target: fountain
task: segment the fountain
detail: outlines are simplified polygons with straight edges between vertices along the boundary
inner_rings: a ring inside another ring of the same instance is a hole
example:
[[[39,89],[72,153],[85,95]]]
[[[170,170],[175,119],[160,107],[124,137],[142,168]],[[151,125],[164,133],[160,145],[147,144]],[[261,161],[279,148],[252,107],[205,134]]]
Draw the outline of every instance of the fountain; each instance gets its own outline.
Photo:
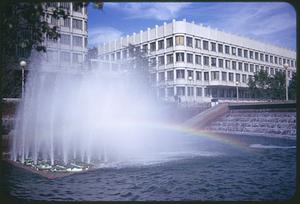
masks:
[[[148,125],[153,118],[154,108],[154,103],[151,96],[143,89],[143,84],[139,84],[130,73],[103,71],[102,68],[95,71],[77,74],[70,74],[58,72],[34,71],[30,72],[27,79],[25,96],[18,108],[15,125],[11,141],[11,160],[20,163],[34,166],[41,169],[65,169],[61,166],[73,165],[73,168],[67,168],[68,172],[85,169],[77,165],[80,161],[86,165],[106,163],[112,161],[125,159],[131,155],[143,153],[142,145],[147,136],[146,131],[150,136]],[[143,140],[139,135],[143,131]]]

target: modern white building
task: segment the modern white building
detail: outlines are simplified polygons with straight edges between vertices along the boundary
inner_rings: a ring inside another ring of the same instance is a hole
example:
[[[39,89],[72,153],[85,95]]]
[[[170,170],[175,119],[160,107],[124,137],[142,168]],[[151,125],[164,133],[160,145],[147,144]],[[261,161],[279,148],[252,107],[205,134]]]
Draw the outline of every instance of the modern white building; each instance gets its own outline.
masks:
[[[145,31],[141,31],[130,36],[123,37],[115,41],[106,43],[98,47],[99,60],[112,62],[111,68],[125,61],[130,57],[127,46],[131,44],[139,46],[148,53],[151,68],[153,68],[151,76],[158,88],[158,95],[166,100],[174,100],[175,95],[180,96],[182,101],[207,101],[213,98],[225,99],[236,98],[237,86],[239,87],[239,98],[248,98],[247,85],[248,79],[254,75],[254,73],[261,69],[266,70],[271,75],[279,71],[284,71],[283,63],[289,63],[288,76],[292,77],[292,72],[296,72],[296,52],[288,49],[268,44],[244,37],[232,34],[191,22],[173,20],[171,23],[166,23],[151,29],[149,28]]]
[[[76,70],[83,69],[87,53],[88,33],[88,29],[87,24],[88,16],[86,7],[80,7],[76,8],[72,2],[50,2],[45,4],[45,10],[49,15],[47,20],[50,25],[54,26],[58,26],[58,30],[60,34],[60,38],[56,41],[48,39],[44,42],[47,50],[47,52],[42,56],[44,60],[43,61],[48,65],[47,70],[63,71],[68,70]],[[62,19],[58,20],[53,17],[53,9],[58,7],[62,8],[69,13],[69,17],[66,19]]]

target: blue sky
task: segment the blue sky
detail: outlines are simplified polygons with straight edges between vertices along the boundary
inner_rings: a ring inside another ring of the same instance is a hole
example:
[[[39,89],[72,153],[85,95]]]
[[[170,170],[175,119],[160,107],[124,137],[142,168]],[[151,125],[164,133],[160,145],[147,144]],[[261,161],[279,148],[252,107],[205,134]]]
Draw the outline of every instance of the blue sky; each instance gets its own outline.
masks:
[[[238,3],[229,3],[225,2],[219,3],[207,3],[203,2],[191,3],[162,3],[133,3],[104,3],[103,10],[94,9],[90,4],[88,10],[89,20],[88,24],[89,28],[89,47],[99,45],[103,42],[113,40],[123,36],[130,35],[134,32],[138,32],[141,30],[145,30],[149,27],[151,28],[157,25],[161,25],[165,22],[169,23],[173,19],[180,20],[185,19],[190,22],[200,23],[215,28],[255,39],[295,50],[296,48],[296,13],[294,9],[290,4],[282,2],[254,3],[248,3],[244,2]]]

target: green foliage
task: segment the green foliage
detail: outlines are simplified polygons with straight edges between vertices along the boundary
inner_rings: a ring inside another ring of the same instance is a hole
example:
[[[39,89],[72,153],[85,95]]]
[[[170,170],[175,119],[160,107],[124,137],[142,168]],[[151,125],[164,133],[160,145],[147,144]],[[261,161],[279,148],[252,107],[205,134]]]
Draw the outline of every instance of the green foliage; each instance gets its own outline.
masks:
[[[294,100],[296,100],[296,73],[293,73],[292,78],[289,84],[289,99]]]
[[[268,75],[267,71],[261,70],[255,74],[252,80],[251,77],[248,82],[249,89],[250,95],[252,98],[265,99],[269,99],[284,100],[285,98],[285,73],[283,72],[277,72],[274,76]]]

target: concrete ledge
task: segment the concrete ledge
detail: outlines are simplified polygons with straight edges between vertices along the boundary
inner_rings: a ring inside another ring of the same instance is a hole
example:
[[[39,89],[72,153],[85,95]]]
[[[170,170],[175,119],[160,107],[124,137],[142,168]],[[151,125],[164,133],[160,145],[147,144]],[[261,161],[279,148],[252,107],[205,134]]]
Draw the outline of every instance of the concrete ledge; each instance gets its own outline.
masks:
[[[264,137],[273,138],[278,138],[285,139],[296,140],[296,136],[286,135],[282,135],[266,133],[260,133],[250,132],[246,132],[230,131],[231,132],[223,131],[210,130],[205,132],[216,133],[222,134],[237,135],[254,136]]]

